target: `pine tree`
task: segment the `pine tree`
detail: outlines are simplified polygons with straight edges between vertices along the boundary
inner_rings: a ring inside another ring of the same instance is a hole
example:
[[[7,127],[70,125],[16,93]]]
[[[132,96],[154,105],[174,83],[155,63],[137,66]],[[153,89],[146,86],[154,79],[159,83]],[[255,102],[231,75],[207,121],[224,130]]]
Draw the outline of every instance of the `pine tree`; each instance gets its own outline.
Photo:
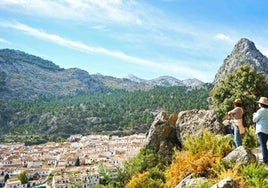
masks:
[[[78,156],[75,163],[75,166],[80,166],[80,160]]]

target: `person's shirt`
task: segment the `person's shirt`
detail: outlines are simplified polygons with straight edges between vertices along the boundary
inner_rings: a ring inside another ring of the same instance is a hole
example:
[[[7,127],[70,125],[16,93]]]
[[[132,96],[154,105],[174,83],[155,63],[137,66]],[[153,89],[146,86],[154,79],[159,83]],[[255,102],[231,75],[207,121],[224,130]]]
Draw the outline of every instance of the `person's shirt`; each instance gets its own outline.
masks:
[[[256,123],[256,134],[260,132],[262,132],[266,134],[268,134],[268,109],[266,108],[260,108],[253,116],[253,122]]]
[[[228,115],[232,115],[234,119],[242,119],[243,111],[244,110],[240,107],[235,107],[234,109],[228,112]]]

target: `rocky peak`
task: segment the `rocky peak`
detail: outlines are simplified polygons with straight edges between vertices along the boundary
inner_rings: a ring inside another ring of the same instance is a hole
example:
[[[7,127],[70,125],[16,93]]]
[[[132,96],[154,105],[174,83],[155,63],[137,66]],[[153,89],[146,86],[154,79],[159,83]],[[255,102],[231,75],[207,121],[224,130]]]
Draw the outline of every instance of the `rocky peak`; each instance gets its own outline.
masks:
[[[126,78],[134,82],[136,82],[140,83],[145,82],[145,80],[137,77],[138,76],[136,76],[132,74],[128,74]]]
[[[204,84],[205,83],[195,78],[192,79],[180,80],[174,77],[170,76],[162,76],[149,80],[142,79],[132,74],[130,74],[126,77],[122,79],[125,80],[129,80],[127,81],[135,82],[135,84],[142,84],[147,87],[145,88],[163,87],[179,86],[194,87],[203,86]],[[132,84],[133,86],[133,83]]]
[[[245,38],[240,39],[237,43],[236,43],[232,52],[232,54],[241,53],[243,54],[244,53],[246,54],[247,52],[258,51],[254,43],[251,41]]]
[[[182,80],[182,82],[185,86],[189,86],[196,87],[204,85],[204,82],[201,81],[195,78],[191,79]]]
[[[240,66],[244,64],[248,64],[258,71],[259,72],[263,72],[268,75],[268,58],[265,56],[258,50],[253,42],[245,38],[241,38],[235,45],[230,55],[227,56],[222,65],[215,76],[214,83],[215,84],[219,83],[219,81],[223,79],[226,74],[234,72]]]
[[[160,76],[160,77],[150,80],[150,83],[157,86],[163,86],[167,87],[174,86],[183,86],[183,85],[182,81],[175,78],[171,76]]]

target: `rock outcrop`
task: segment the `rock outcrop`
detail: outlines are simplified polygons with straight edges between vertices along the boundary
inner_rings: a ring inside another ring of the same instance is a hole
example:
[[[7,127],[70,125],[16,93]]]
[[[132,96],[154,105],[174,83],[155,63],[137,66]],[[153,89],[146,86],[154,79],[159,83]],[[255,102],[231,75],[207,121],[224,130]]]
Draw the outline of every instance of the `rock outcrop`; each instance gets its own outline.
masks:
[[[178,119],[176,123],[177,138],[183,146],[183,142],[185,141],[185,137],[189,134],[191,138],[192,137],[201,136],[204,130],[207,130],[212,132],[213,133],[217,134],[224,133],[224,127],[217,119],[216,114],[214,110],[191,110],[187,111],[183,111],[178,114]]]
[[[188,134],[193,137],[201,136],[205,130],[207,130],[215,134],[224,134],[224,127],[225,125],[219,122],[216,117],[215,111],[211,110],[189,110],[187,111],[181,111],[178,115],[174,114],[170,115],[164,112],[160,112],[155,119],[150,128],[149,132],[147,136],[147,142],[145,147],[152,149],[156,152],[167,157],[170,160],[173,154],[174,147],[180,148],[182,147],[186,137]],[[234,150],[224,157],[224,160],[229,163],[233,163],[246,164],[252,162],[257,162],[256,156],[248,149],[244,146],[240,146]],[[190,174],[175,187],[177,188],[196,187],[200,187],[200,184],[208,183],[208,179],[205,177],[199,177],[192,174]],[[237,182],[233,178],[229,177],[222,180],[212,186],[212,188],[221,188],[238,187]]]
[[[227,155],[227,156],[223,159],[229,162],[236,163],[246,164],[250,162],[256,162],[257,160],[255,155],[248,149],[244,146],[241,146],[237,148]]]
[[[210,131],[216,134],[224,133],[224,126],[218,121],[217,121],[215,112],[212,110],[191,110],[187,111],[183,111],[178,114],[173,114],[169,116],[166,112],[160,112],[156,117],[149,130],[147,136],[147,140],[145,146],[145,148],[153,149],[156,152],[160,154],[168,157],[172,157],[174,147],[181,148],[185,139],[188,134],[192,137],[201,136],[204,130]]]
[[[194,174],[191,174],[188,176],[178,184],[175,188],[186,188],[190,187],[192,188],[196,188],[200,187],[200,184],[208,182],[208,180],[206,178],[202,177],[195,177]]]
[[[177,114],[173,114],[169,116],[168,114],[164,112],[160,112],[155,119],[150,128],[148,132],[145,148],[155,150],[153,151],[163,156],[165,156],[170,160],[171,160],[173,153],[173,148],[176,147],[178,148],[181,147],[176,135],[176,129],[175,125],[178,117]]]
[[[217,73],[213,82],[215,84],[219,83],[219,81],[223,79],[226,74],[234,72],[238,67],[244,64],[248,64],[252,66],[257,72],[264,72],[267,76],[268,74],[268,58],[265,56],[258,50],[253,42],[245,38],[241,38],[235,45],[233,50],[230,55],[227,56],[222,65],[219,69]]]
[[[229,188],[238,187],[236,184],[236,183],[233,178],[229,177],[227,178],[226,178],[215,184],[210,188]]]

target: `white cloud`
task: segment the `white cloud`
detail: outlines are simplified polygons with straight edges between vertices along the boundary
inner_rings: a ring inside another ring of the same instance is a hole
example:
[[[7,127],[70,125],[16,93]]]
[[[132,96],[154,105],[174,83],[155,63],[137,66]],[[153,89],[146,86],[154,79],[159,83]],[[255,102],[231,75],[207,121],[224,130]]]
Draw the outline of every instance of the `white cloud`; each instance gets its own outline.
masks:
[[[105,28],[107,27],[103,25],[96,25],[91,27],[92,29],[105,31],[109,29]]]
[[[100,47],[96,47],[85,44],[79,41],[76,41],[64,38],[58,35],[48,33],[21,23],[0,22],[0,26],[20,31],[28,35],[48,41],[52,42],[56,44],[87,53],[92,53],[104,55],[116,58],[126,62],[142,66],[144,66],[153,70],[164,72],[174,73],[179,74],[189,74],[189,77],[196,76],[194,77],[199,79],[204,78],[204,73],[194,69],[184,66],[180,65],[179,66],[180,62],[168,63],[155,62],[153,61],[140,58],[128,55],[123,52],[119,51],[114,51],[104,48]]]
[[[126,33],[124,31],[120,37],[126,34],[127,36],[133,34],[135,39],[134,42],[139,41],[148,42],[159,45],[166,45],[184,49],[192,49],[197,47],[196,42],[193,46],[193,39],[198,37],[202,38],[200,30],[196,32],[194,27],[185,22],[181,22],[178,18],[172,20],[168,15],[152,5],[142,2],[134,0],[33,0],[0,0],[0,9],[5,8],[11,11],[15,11],[21,14],[27,14],[36,17],[44,17],[47,19],[61,19],[79,22],[84,22],[87,24],[94,25],[92,29],[102,29],[94,26],[106,26],[105,30],[111,31],[110,33],[116,33],[115,35],[118,39],[118,29],[122,32],[125,28],[129,31]]]
[[[0,38],[0,43],[12,44],[10,42],[2,38]]]
[[[124,0],[126,1],[118,0],[33,0],[0,0],[0,8],[3,8],[23,14],[38,16],[42,16],[51,18],[71,20],[100,22],[107,21],[111,21],[121,23],[126,23],[137,24],[141,23],[139,16],[135,10],[135,6],[137,5],[134,0]]]
[[[215,48],[211,48],[211,32],[204,31],[187,21],[187,22],[180,18],[175,18],[169,17],[169,14],[156,7],[152,4],[147,4],[146,1],[128,0],[33,0],[0,0],[0,10],[4,8],[10,11],[15,11],[22,15],[27,14],[40,18],[44,17],[46,20],[53,19],[61,19],[76,23],[78,22],[89,26],[93,29],[105,31],[108,35],[114,39],[118,39],[134,46],[150,45],[154,48],[160,48],[164,47],[166,49],[170,48],[175,49],[183,54],[202,56],[201,55],[207,55],[207,51],[215,51]],[[115,57],[133,63],[151,67],[160,71],[165,70],[180,74],[187,72],[193,72],[193,75],[200,75],[202,73],[194,70],[190,71],[185,67],[176,64],[177,59],[169,66],[138,58],[130,56],[122,52],[112,51],[105,48],[96,47],[87,45],[78,41],[69,40],[57,35],[47,33],[25,25],[16,23],[18,24],[11,24],[13,29],[19,30],[36,37],[51,41],[60,45],[89,53],[99,53]],[[171,59],[173,54],[169,54],[167,58],[163,53],[164,58]],[[223,34],[218,36],[218,40],[223,40]],[[20,21],[20,18],[15,19]],[[210,53],[214,55],[216,53]],[[173,67],[179,67],[178,69]]]
[[[219,40],[228,42],[232,42],[231,37],[230,37],[227,35],[220,33],[214,36],[215,41],[216,40]]]
[[[85,9],[77,5],[76,7],[74,4],[70,4],[70,2],[66,1],[36,0],[33,1],[29,0],[2,0],[0,3],[0,8],[4,8],[9,10],[10,11],[19,12],[20,14],[24,14],[38,16],[42,16],[50,18],[65,19],[72,19],[70,20],[79,19],[84,19],[84,15],[80,13]],[[80,12],[77,10],[81,10]]]
[[[159,9],[147,3],[134,0],[33,0],[0,0],[0,9],[6,9],[9,11],[17,12],[23,14],[48,18],[68,20],[74,20],[78,22],[87,22],[100,25],[109,24],[118,24],[122,25],[126,24],[129,26],[144,26],[144,29],[151,30],[151,29],[166,30],[170,30],[177,33],[192,34],[189,28],[185,23],[179,24],[178,18],[171,22],[166,13],[164,13]]]

